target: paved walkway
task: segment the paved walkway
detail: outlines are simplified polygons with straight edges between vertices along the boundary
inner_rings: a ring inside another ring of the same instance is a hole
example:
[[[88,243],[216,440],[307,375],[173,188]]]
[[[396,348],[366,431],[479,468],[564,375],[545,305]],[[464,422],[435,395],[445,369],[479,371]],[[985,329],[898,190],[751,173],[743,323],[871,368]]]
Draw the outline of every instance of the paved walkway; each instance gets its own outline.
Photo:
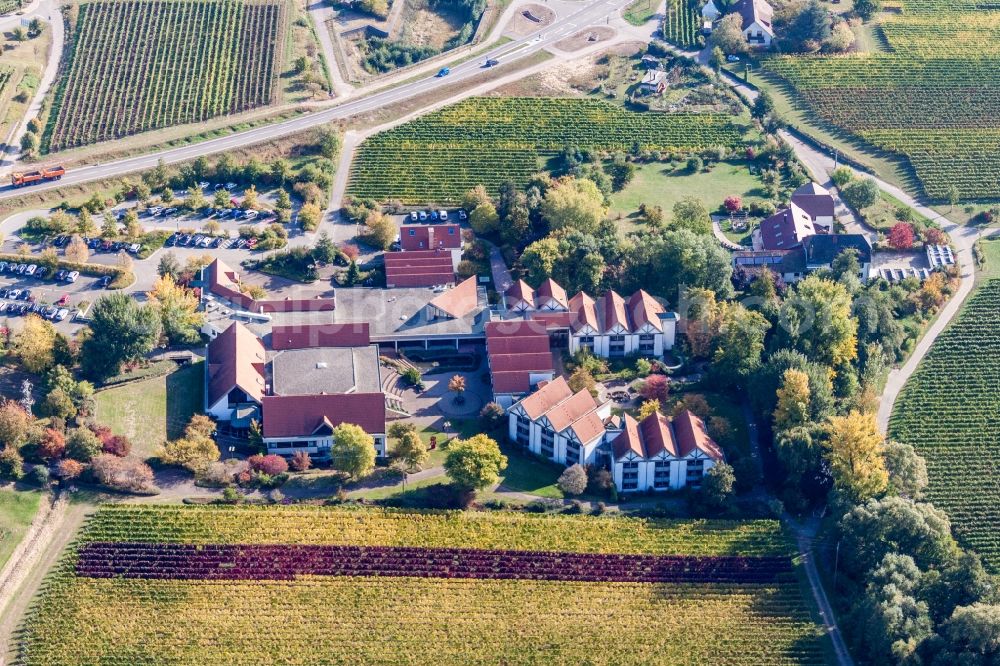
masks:
[[[513,280],[509,270],[504,260],[500,250],[496,245],[491,245],[490,252],[490,262],[495,291],[501,295],[505,294],[509,288],[513,285]]]
[[[734,251],[741,251],[749,249],[734,242],[725,236],[718,219],[717,216],[712,216],[712,220],[713,234],[722,246],[727,249]]]

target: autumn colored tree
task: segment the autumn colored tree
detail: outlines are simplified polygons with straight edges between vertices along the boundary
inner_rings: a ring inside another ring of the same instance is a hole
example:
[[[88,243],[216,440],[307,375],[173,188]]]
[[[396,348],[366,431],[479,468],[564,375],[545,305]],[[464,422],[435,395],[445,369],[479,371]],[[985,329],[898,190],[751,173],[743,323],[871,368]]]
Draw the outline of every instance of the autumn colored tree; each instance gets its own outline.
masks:
[[[777,391],[777,405],[774,411],[774,420],[775,430],[779,432],[798,426],[804,425],[809,419],[810,407],[810,399],[809,378],[805,373],[789,367],[784,373],[782,379],[782,384]]]
[[[79,235],[73,235],[70,241],[67,245],[64,251],[65,259],[70,262],[79,263],[85,263],[89,259],[90,253],[88,246]]]
[[[294,471],[301,472],[307,471],[312,465],[312,461],[310,455],[305,451],[296,451],[293,455],[290,464],[290,466]]]
[[[557,481],[557,485],[566,495],[580,495],[587,489],[588,479],[586,471],[581,465],[577,463],[568,467],[562,472]]]
[[[584,390],[591,392],[593,394],[596,389],[596,380],[588,369],[581,365],[575,369],[567,381],[569,387],[575,393]]]
[[[643,420],[649,416],[657,413],[660,409],[662,403],[658,399],[645,400],[641,405],[638,416],[638,420]]]
[[[481,433],[468,439],[455,441],[450,444],[444,466],[446,473],[456,485],[462,488],[473,490],[483,489],[498,482],[502,471],[507,468],[507,457],[502,454],[496,441]]]
[[[401,461],[405,464],[407,469],[413,469],[422,466],[428,459],[430,455],[425,444],[415,429],[411,429],[404,432],[398,441],[393,452],[394,457]]]
[[[711,408],[706,399],[702,394],[692,393],[688,393],[679,401],[675,404],[671,413],[673,417],[684,411],[689,411],[703,420],[709,419],[711,415]]]
[[[640,394],[646,401],[651,400],[656,401],[662,404],[666,401],[669,390],[669,380],[665,375],[657,374],[652,374],[644,381],[639,389]]]
[[[835,487],[856,503],[860,503],[885,491],[889,481],[884,459],[884,438],[879,430],[875,414],[864,414],[853,410],[845,416],[830,417],[827,459],[830,465]]]
[[[460,403],[464,401],[464,392],[466,389],[466,379],[461,375],[456,374],[449,380],[448,389],[455,394],[455,402]]]
[[[102,450],[106,453],[122,458],[126,457],[131,453],[132,447],[131,441],[125,435],[113,435],[102,439]]]
[[[736,195],[727,196],[724,202],[724,207],[728,212],[733,213],[740,211],[743,207],[743,203],[741,197]]]
[[[887,235],[887,241],[892,248],[899,250],[905,250],[911,248],[915,240],[915,233],[912,225],[905,222],[897,222],[889,231]]]
[[[71,480],[80,476],[86,467],[83,464],[71,458],[60,460],[56,468],[56,476],[65,480]]]
[[[44,432],[41,439],[38,444],[38,456],[47,460],[51,460],[59,458],[64,454],[66,446],[65,438],[61,432],[52,428],[48,428]]]
[[[925,242],[932,245],[946,245],[948,242],[948,236],[944,231],[936,227],[927,227],[923,232]]]
[[[19,448],[25,444],[31,436],[34,425],[34,419],[20,404],[12,400],[5,400],[0,405],[0,446],[6,445]]]
[[[331,448],[331,457],[336,468],[345,472],[356,479],[369,475],[374,468],[376,454],[373,437],[356,425],[344,423],[336,427],[333,432],[333,444]]]
[[[33,314],[27,317],[19,333],[15,336],[12,350],[19,360],[24,369],[32,373],[41,373],[51,368],[54,363],[54,352],[56,336],[56,331],[52,324],[38,316]]]
[[[251,456],[246,460],[252,470],[271,476],[282,474],[287,472],[289,466],[282,456],[274,454],[268,454],[266,455],[257,455]]]
[[[148,294],[150,305],[155,308],[160,316],[162,332],[170,344],[175,345],[192,344],[200,340],[200,329],[203,323],[204,315],[198,311],[199,300],[194,291],[176,283],[172,275],[168,273],[161,276],[154,283],[153,288]]]
[[[397,234],[397,228],[394,222],[386,215],[377,211],[371,211],[367,216],[365,220],[366,234],[366,238],[369,243],[375,247],[382,250],[388,250],[396,238]]]

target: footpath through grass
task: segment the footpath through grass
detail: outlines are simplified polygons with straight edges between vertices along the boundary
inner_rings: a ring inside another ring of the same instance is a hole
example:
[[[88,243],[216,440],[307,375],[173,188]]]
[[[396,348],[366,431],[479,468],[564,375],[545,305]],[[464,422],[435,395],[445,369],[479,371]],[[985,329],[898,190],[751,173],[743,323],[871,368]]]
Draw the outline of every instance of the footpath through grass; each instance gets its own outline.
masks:
[[[14,549],[24,536],[27,530],[38,511],[43,495],[41,491],[31,490],[27,491],[0,489],[0,569],[6,564]]]
[[[178,437],[192,416],[203,408],[204,374],[203,361],[180,368],[165,376],[155,377],[99,391],[95,395],[96,417],[99,422],[108,426],[117,434],[125,435],[132,441],[134,454],[144,459],[153,455],[155,448],[166,440]]]

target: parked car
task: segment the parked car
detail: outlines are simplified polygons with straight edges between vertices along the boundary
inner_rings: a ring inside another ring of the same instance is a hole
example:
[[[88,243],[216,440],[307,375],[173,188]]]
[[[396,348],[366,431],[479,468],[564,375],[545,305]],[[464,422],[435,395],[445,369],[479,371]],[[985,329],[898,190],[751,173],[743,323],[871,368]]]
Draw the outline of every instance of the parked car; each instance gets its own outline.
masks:
[[[459,209],[458,214],[459,220],[463,221],[467,220],[468,215],[464,209]]]
[[[78,271],[70,271],[65,278],[66,281],[70,283],[75,283],[78,279],[80,275]]]
[[[224,185],[226,190],[231,191],[235,189],[237,185],[235,184],[237,183],[229,182]]]
[[[18,264],[17,271],[18,275],[23,275],[29,266],[26,264]]]
[[[169,217],[174,215],[178,210],[176,207],[173,207],[165,209],[163,213],[165,217]]]
[[[418,217],[419,221],[423,222],[427,220],[427,213],[424,211],[419,211]]]
[[[24,276],[34,276],[38,267],[33,264],[27,266],[24,272]]]
[[[106,288],[110,285],[112,278],[106,275],[100,279],[99,284],[102,288]]]
[[[33,301],[33,297],[32,292],[28,289],[24,289],[20,294],[20,299],[27,301]]]
[[[448,219],[448,212],[445,210],[440,210],[439,213],[439,217],[441,221],[444,221]]]
[[[432,221],[436,221],[439,219],[439,215],[438,211],[434,210],[432,210],[430,214],[430,218]]]
[[[222,244],[224,239],[222,237],[218,237],[216,238],[215,238],[211,245],[211,247],[215,248],[219,248]]]
[[[128,246],[127,251],[132,254],[138,254],[141,248],[140,244],[136,243],[132,243],[132,244]]]
[[[258,242],[256,237],[252,237],[247,240],[247,247],[252,250],[256,247],[257,243]]]
[[[199,189],[204,190],[208,188],[210,184],[209,182],[205,181],[200,181],[198,184]]]
[[[728,55],[726,59],[727,61],[728,62],[733,63],[740,62],[740,57],[736,55]]]
[[[244,213],[244,217],[249,220],[253,220],[257,218],[259,214],[258,211],[253,210],[249,210]]]
[[[65,305],[69,300],[69,294],[64,293],[61,297],[57,300],[56,305],[61,306]]]
[[[55,314],[53,318],[56,321],[62,321],[66,319],[69,314],[69,310],[65,308],[60,308]]]
[[[418,213],[415,211],[411,211],[409,214],[409,220],[412,222],[417,222],[418,220]]]

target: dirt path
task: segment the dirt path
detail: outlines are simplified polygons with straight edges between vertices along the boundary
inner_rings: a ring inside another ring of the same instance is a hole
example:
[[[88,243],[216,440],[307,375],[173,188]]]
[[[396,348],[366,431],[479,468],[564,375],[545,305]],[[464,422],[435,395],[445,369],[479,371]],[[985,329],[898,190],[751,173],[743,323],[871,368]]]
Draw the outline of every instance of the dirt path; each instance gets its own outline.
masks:
[[[92,507],[85,504],[72,504],[63,496],[51,505],[48,510],[41,511],[20,545],[11,558],[0,579],[0,666],[14,663],[16,645],[13,638],[23,616],[47,573],[59,558],[64,549],[75,537],[77,530]]]

